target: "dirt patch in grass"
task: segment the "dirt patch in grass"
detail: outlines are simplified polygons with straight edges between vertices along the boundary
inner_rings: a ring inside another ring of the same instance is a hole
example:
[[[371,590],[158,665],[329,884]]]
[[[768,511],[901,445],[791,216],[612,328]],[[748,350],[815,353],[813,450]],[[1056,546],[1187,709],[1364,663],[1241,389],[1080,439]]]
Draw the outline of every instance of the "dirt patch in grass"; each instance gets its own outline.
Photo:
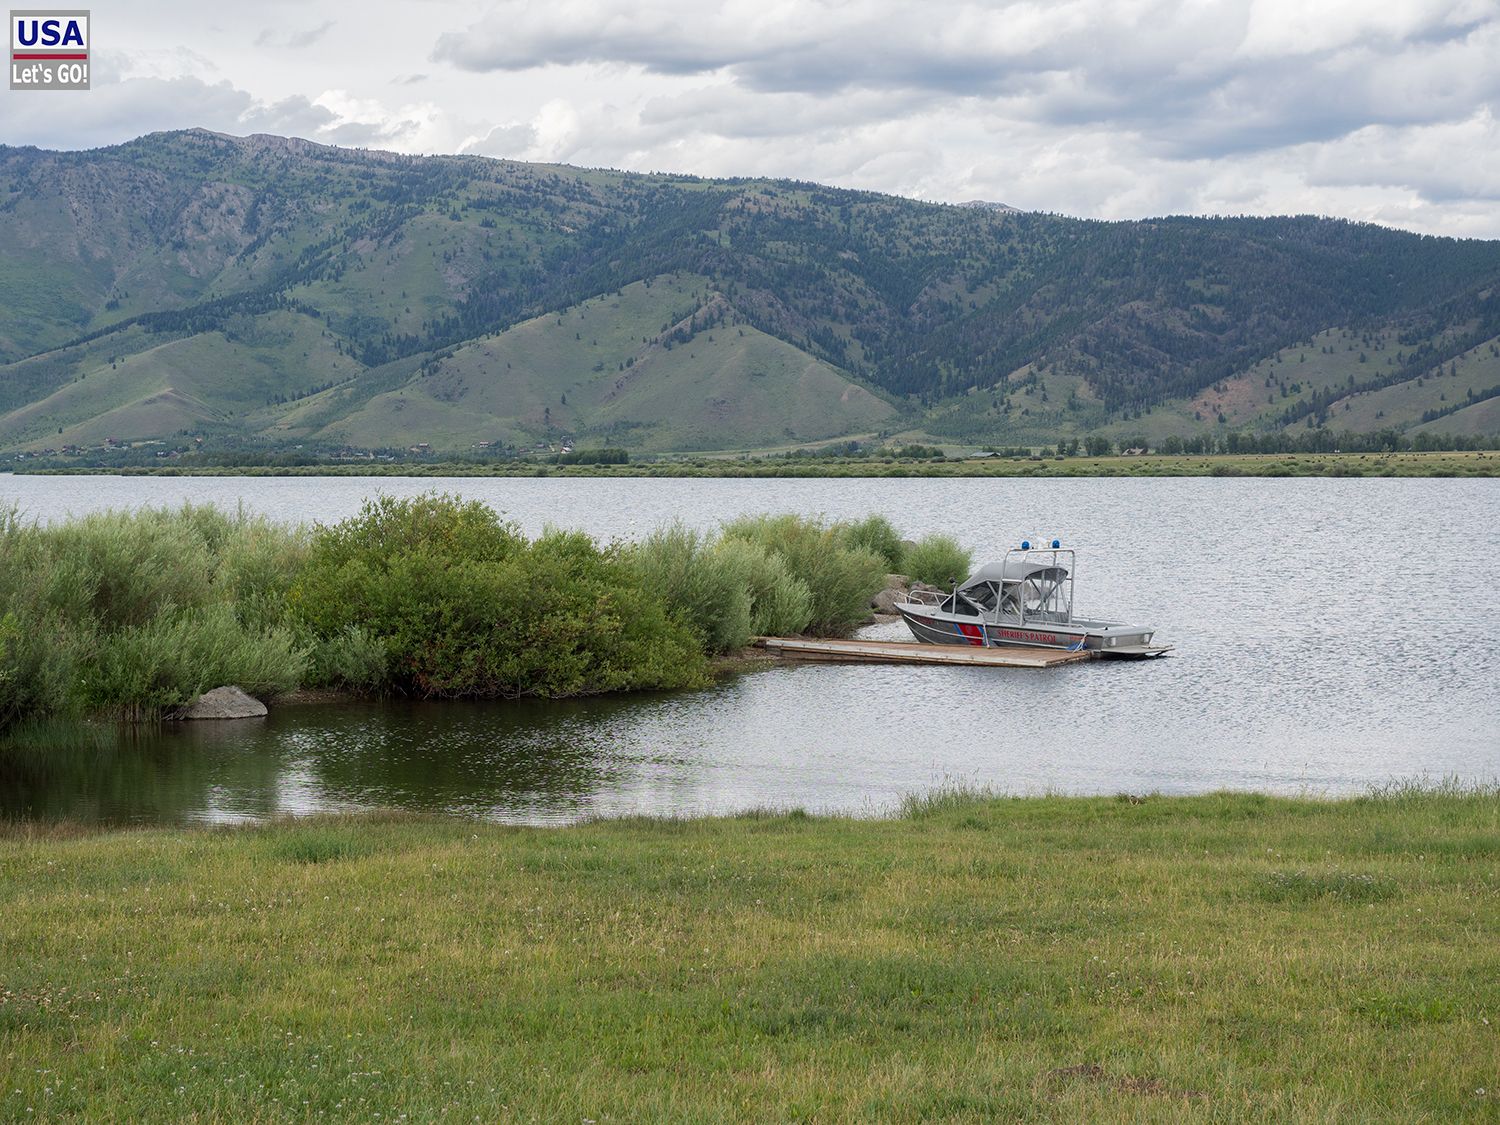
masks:
[[[1043,1077],[1046,1082],[1054,1086],[1072,1082],[1086,1082],[1102,1085],[1121,1093],[1150,1096],[1162,1096],[1192,1101],[1206,1099],[1207,1095],[1204,1091],[1184,1088],[1176,1088],[1157,1078],[1112,1075],[1103,1068],[1095,1064],[1080,1064],[1047,1071]]]

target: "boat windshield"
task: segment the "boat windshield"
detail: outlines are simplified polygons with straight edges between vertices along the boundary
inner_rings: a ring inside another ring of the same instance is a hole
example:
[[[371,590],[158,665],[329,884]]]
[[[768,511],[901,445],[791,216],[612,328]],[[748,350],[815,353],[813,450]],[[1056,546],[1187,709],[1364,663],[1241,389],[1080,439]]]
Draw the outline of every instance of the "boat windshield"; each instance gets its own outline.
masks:
[[[997,583],[987,581],[973,584],[963,589],[962,594],[966,599],[979,608],[986,612],[991,611],[995,608],[999,597],[999,591]]]
[[[978,616],[982,610],[968,597],[969,590],[951,594],[940,603],[939,608],[943,611],[949,613],[968,616]]]

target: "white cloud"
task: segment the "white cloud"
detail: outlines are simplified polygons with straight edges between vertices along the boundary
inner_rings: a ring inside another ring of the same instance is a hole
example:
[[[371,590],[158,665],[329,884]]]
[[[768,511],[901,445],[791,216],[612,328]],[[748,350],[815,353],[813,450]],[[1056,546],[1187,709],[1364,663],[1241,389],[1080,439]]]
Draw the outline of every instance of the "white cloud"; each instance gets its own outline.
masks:
[[[312,46],[325,37],[334,27],[336,20],[326,20],[318,25],[300,30],[289,30],[285,28],[265,28],[255,40],[256,47],[272,47],[298,50]]]
[[[275,131],[333,143],[720,175],[778,175],[947,200],[982,198],[1105,218],[1170,213],[1321,211],[1429,230],[1499,237],[1500,0],[932,0],[920,6],[901,0],[577,0],[420,3],[372,0],[354,20],[332,0],[207,9],[184,0],[159,0],[133,20],[99,24],[95,90],[75,96],[13,94],[0,103],[0,135],[9,142],[71,147],[118,141],[152,129],[203,125],[228,132]]]

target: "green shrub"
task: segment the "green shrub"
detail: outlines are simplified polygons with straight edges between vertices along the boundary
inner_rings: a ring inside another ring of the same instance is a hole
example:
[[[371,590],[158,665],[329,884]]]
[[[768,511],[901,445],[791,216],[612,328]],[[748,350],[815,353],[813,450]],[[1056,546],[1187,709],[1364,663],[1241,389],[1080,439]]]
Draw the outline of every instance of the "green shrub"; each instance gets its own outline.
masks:
[[[78,710],[80,705],[72,695],[75,681],[75,653],[83,649],[55,615],[28,613],[24,623],[15,611],[8,611],[0,619],[0,731],[29,717],[65,714]]]
[[[963,548],[951,537],[944,535],[928,535],[907,550],[904,562],[906,573],[914,580],[945,588],[967,577],[972,571],[971,553]]]
[[[385,644],[360,626],[350,625],[336,635],[313,642],[308,658],[309,666],[305,682],[310,686],[353,689],[357,691],[376,692],[383,690],[389,680]]]
[[[844,635],[869,616],[869,600],[883,587],[887,570],[885,560],[866,550],[849,546],[842,528],[829,526],[821,520],[792,516],[761,516],[744,517],[725,526],[724,537],[744,540],[760,546],[766,553],[779,556],[789,574],[807,585],[811,600],[807,630],[822,635]]]
[[[743,539],[723,538],[716,549],[723,553],[737,553],[743,556],[751,604],[751,628],[756,635],[770,636],[800,633],[807,629],[812,619],[812,593],[806,583],[792,574],[782,556],[769,553],[761,545]]]
[[[248,631],[237,619],[232,605],[221,604],[160,614],[143,625],[129,627],[111,636],[85,670],[80,688],[83,703],[89,710],[108,711],[132,718],[148,718],[187,703],[207,689],[224,684],[236,684],[252,695],[266,696],[290,690],[300,683],[308,663],[305,651],[297,646],[290,630]]]
[[[720,654],[747,644],[752,627],[749,557],[742,552],[724,549],[678,523],[650,535],[629,553],[644,588],[662,600],[674,617],[691,629],[707,652]]]
[[[886,518],[877,514],[844,526],[845,541],[852,547],[864,549],[882,558],[890,572],[902,572],[904,551],[900,536]]]
[[[0,599],[8,620],[0,646],[0,727],[24,719],[96,710],[147,718],[186,702],[205,688],[231,682],[264,694],[296,685],[306,658],[284,626],[284,592],[300,565],[304,537],[263,519],[202,506],[177,509],[104,512],[52,526],[22,523],[13,512],[0,514]]]
[[[101,513],[53,526],[38,526],[0,509],[0,728],[25,720],[91,711],[146,718],[174,709],[207,688],[230,682],[263,696],[305,683],[427,696],[568,696],[616,690],[683,687],[706,682],[704,654],[740,647],[753,632],[845,634],[862,620],[901,543],[881,516],[845,526],[791,516],[739,520],[715,540],[670,527],[635,548],[599,547],[585,535],[551,532],[532,543],[482,504],[429,494],[412,499],[375,498],[354,518],[309,532],[210,507]]]
[[[366,503],[360,514],[314,536],[306,566],[287,597],[293,616],[319,646],[359,628],[383,649],[388,688],[424,697],[559,697],[625,689],[692,686],[704,682],[704,661],[691,629],[669,615],[666,605],[643,587],[639,572],[616,547],[601,549],[583,534],[550,532],[531,544],[484,506],[447,497],[427,496],[406,500],[384,498]]]
[[[223,543],[213,581],[216,596],[234,607],[237,618],[248,628],[269,629],[283,624],[286,619],[286,595],[305,564],[308,536],[302,528],[294,531],[262,520],[245,520]]]
[[[209,601],[214,568],[214,553],[200,532],[190,507],[178,512],[148,509],[135,512],[100,512],[42,530],[51,555],[62,564],[46,592],[47,601],[75,621],[89,616],[104,630],[141,625],[151,620],[164,606],[183,607],[202,605]]]

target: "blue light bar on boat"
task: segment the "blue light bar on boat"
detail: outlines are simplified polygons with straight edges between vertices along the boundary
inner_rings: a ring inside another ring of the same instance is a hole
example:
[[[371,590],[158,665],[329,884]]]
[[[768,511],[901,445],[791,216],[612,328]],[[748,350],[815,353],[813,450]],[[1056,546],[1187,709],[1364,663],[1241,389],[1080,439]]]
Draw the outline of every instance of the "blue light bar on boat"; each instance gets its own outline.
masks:
[[[1021,544],[1021,550],[1030,550],[1030,544],[1029,540],[1023,540]]]
[[[1051,546],[1054,550],[1060,548],[1060,540],[1055,538],[1051,541]]]

